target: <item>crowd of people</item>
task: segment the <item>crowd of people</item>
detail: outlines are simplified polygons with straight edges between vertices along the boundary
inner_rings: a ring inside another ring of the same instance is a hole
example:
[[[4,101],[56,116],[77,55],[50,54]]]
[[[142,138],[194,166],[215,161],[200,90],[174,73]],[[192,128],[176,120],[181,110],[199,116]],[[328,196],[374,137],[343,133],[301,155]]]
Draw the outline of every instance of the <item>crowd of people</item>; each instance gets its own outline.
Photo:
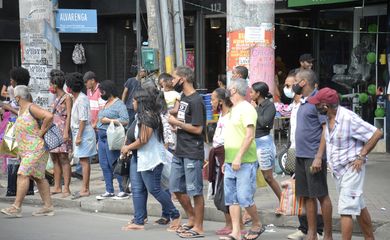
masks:
[[[130,186],[134,209],[134,218],[125,226],[125,230],[142,230],[148,220],[147,205],[149,192],[161,205],[162,213],[156,224],[169,225],[167,230],[174,232],[181,238],[195,238],[204,237],[204,192],[203,172],[205,156],[204,134],[207,123],[205,102],[194,86],[196,77],[189,67],[178,66],[172,74],[162,73],[156,83],[144,80],[147,75],[146,70],[141,70],[136,77],[126,81],[121,99],[116,84],[108,79],[99,83],[94,72],[65,74],[59,70],[52,70],[50,74],[50,91],[55,97],[50,112],[33,103],[28,86],[30,76],[27,70],[21,67],[11,70],[11,84],[5,92],[11,99],[11,104],[4,105],[3,109],[10,111],[17,117],[15,125],[15,136],[18,143],[18,156],[21,162],[18,172],[16,199],[10,207],[0,210],[6,215],[20,217],[23,200],[27,192],[30,178],[35,181],[44,204],[43,208],[33,213],[34,216],[51,216],[55,214],[50,194],[61,194],[65,199],[90,196],[90,183],[91,159],[97,154],[104,180],[106,192],[95,197],[99,200],[110,198],[121,199],[129,198],[129,192],[125,190]],[[300,68],[288,73],[283,90],[285,96],[293,100],[291,107],[291,147],[296,151],[296,196],[304,198],[306,214],[299,217],[299,231],[288,236],[289,239],[319,239],[321,234],[325,240],[332,239],[332,204],[328,194],[327,181],[327,168],[331,169],[339,194],[338,212],[341,216],[342,239],[352,239],[352,216],[356,216],[366,239],[374,239],[370,216],[363,199],[363,183],[367,156],[382,135],[380,131],[340,104],[336,90],[326,88],[319,90],[315,74],[311,69],[313,59],[306,55],[302,59]],[[212,184],[215,207],[225,215],[225,226],[215,232],[221,239],[257,239],[265,230],[259,216],[254,198],[259,169],[280,202],[281,188],[273,176],[276,154],[272,132],[276,111],[273,98],[266,83],[260,82],[248,86],[248,68],[237,66],[228,85],[224,76],[218,79],[219,88],[212,92],[210,103],[214,112],[219,115],[212,141],[212,148],[208,157],[209,179]],[[108,141],[108,128],[111,123],[127,128],[126,138],[120,151],[110,149]],[[46,147],[43,137],[53,122],[63,132],[63,144],[49,151]],[[70,185],[71,173],[70,153],[78,160],[82,184],[81,190],[71,193]],[[130,158],[129,182],[121,176],[114,173],[114,162],[120,158]],[[51,191],[45,177],[45,170],[49,154],[54,166],[54,186]],[[184,225],[180,213],[174,204],[174,200],[178,200],[188,219]],[[168,165],[169,167],[169,183],[166,187],[161,181]],[[116,195],[113,183],[115,177],[118,182],[119,189]],[[246,232],[244,224],[249,223],[250,227]],[[87,95],[82,91],[87,87]],[[278,207],[274,213],[280,214]]]

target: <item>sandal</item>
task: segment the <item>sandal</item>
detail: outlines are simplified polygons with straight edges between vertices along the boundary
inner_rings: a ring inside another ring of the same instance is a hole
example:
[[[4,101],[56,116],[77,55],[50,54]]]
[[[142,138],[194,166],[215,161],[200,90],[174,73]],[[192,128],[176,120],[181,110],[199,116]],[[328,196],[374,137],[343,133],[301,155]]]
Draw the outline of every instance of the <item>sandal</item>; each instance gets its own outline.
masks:
[[[128,223],[128,225],[133,224],[135,224],[135,218],[131,219]],[[144,220],[144,224],[147,224],[148,222],[148,218],[145,218]]]
[[[1,212],[2,213],[9,216],[14,217],[22,217],[21,210],[21,208],[17,207],[14,204],[12,205],[10,207],[2,209]]]
[[[188,224],[184,224],[180,226],[179,226],[176,231],[176,233],[180,234],[190,230],[195,226],[186,225]]]
[[[226,227],[216,230],[216,235],[227,235],[231,234],[232,230],[232,229],[228,227]]]
[[[144,230],[144,225],[133,224],[129,224],[126,226],[122,227],[123,232],[124,231],[135,230]]]
[[[201,238],[205,237],[204,235],[195,231],[191,229],[189,230],[188,230],[184,232],[178,234],[179,237],[184,238]]]
[[[259,228],[261,229],[256,230],[250,229],[247,234],[242,238],[245,240],[254,240],[258,238],[265,230],[265,228],[263,227]],[[250,238],[249,236],[254,236]]]
[[[230,235],[226,235],[228,236],[223,236],[218,239],[222,240],[238,240],[236,238]]]
[[[161,217],[161,218],[155,221],[154,223],[161,225],[166,225],[170,223],[170,220],[163,217]]]

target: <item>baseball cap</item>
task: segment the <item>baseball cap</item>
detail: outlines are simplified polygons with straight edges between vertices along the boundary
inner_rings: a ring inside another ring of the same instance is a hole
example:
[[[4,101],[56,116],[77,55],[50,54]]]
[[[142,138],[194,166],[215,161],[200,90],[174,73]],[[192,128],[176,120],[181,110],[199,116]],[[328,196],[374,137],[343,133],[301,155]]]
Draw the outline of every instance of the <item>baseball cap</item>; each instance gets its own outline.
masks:
[[[94,72],[90,71],[89,71],[85,73],[83,77],[84,82],[85,82],[91,79],[95,79],[96,81],[96,76]]]
[[[312,56],[311,54],[305,53],[306,54],[302,54],[299,58],[299,62],[305,62],[303,61],[311,62],[315,60]]]
[[[318,93],[314,96],[309,98],[308,101],[309,103],[314,104],[324,103],[329,104],[335,104],[339,102],[339,97],[337,91],[336,91],[333,89],[327,87],[318,91]]]

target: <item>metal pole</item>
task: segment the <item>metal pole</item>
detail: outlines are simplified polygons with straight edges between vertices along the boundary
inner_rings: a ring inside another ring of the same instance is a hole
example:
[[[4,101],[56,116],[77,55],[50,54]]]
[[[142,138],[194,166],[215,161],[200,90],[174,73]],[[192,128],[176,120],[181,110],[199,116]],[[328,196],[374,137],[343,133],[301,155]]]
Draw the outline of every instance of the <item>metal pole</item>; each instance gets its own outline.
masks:
[[[51,16],[51,20],[50,24],[53,29],[55,33],[56,31],[55,16],[58,5],[58,3],[55,5],[53,5],[53,10]],[[58,67],[57,54],[57,50],[54,46],[52,49],[53,66],[52,68],[55,69],[59,68]],[[56,34],[58,34],[57,32]]]
[[[137,30],[136,32],[137,50],[137,67],[139,71],[142,66],[141,59],[141,34],[140,9],[140,0],[136,0],[136,26]]]
[[[177,0],[179,4],[180,19],[180,23],[181,41],[181,51],[182,59],[183,63],[181,64],[185,65],[186,61],[186,53],[185,36],[185,31],[184,14],[183,5],[183,1],[179,0]]]
[[[183,49],[185,49],[184,41],[183,37],[184,33],[184,29],[182,24],[183,22],[183,17],[182,12],[180,8],[180,0],[173,0],[173,5],[174,25],[175,46],[176,59],[178,67],[179,66],[184,65],[184,58]]]
[[[161,19],[160,6],[159,0],[155,0],[156,8],[156,17],[157,35],[159,51],[159,62],[160,72],[164,72],[166,71],[165,64],[164,44],[163,38],[162,27]]]
[[[174,48],[173,50],[172,26],[170,20],[168,2],[168,0],[164,0],[166,1],[160,1],[160,6],[161,16],[163,35],[164,42],[165,60],[166,68],[166,72],[171,73],[172,73],[175,66],[174,61],[175,63],[174,56]]]

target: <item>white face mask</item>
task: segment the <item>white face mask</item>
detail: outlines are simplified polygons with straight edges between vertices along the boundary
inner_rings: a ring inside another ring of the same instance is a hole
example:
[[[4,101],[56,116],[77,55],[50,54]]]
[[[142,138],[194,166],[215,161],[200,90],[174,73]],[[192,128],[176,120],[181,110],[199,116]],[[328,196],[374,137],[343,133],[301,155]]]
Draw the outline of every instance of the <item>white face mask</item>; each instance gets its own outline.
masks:
[[[286,97],[290,98],[290,99],[294,98],[295,93],[293,92],[292,88],[289,88],[285,86],[283,90]]]

